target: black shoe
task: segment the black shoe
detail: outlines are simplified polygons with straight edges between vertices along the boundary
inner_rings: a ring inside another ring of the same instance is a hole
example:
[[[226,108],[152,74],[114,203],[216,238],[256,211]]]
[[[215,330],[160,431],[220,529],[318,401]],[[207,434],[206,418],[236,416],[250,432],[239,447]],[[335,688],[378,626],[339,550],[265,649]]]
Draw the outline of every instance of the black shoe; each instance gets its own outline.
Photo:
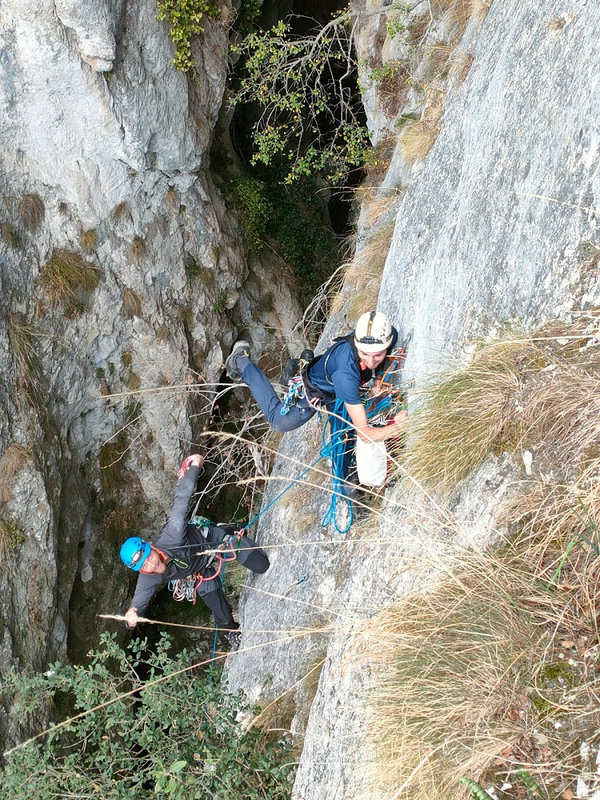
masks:
[[[292,378],[298,374],[299,368],[299,359],[289,359],[286,363],[285,367],[282,371],[280,381],[282,385],[286,386]]]
[[[306,349],[302,351],[299,359],[300,363],[300,370],[307,364],[314,359],[314,350]]]
[[[226,371],[231,380],[240,381],[242,374],[236,363],[237,358],[244,356],[250,359],[250,346],[248,342],[244,340],[238,340],[233,346],[230,354],[227,358],[225,364]]]

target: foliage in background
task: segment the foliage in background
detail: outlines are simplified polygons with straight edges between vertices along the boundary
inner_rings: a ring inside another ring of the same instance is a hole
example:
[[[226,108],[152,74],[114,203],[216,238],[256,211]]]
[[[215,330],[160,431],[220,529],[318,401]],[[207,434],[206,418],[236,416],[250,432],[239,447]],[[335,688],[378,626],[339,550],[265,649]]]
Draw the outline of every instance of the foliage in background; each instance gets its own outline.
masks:
[[[305,34],[295,34],[289,24],[281,21],[267,31],[253,31],[232,49],[243,65],[242,78],[232,91],[231,100],[233,106],[243,103],[258,103],[259,117],[254,125],[253,136],[255,150],[252,163],[272,164],[278,160],[288,165],[284,180],[288,184],[296,182],[299,178],[317,173],[324,175],[331,184],[340,184],[351,170],[364,167],[370,151],[368,132],[361,118],[351,24],[355,11],[348,9],[320,28]]]
[[[158,20],[167,22],[169,26],[169,34],[176,48],[173,63],[176,68],[187,73],[193,69],[193,61],[191,51],[191,41],[193,36],[198,35],[204,32],[204,17],[216,17],[220,12],[217,6],[205,0],[157,0]]]
[[[0,793],[2,797],[49,799],[59,796],[96,797],[105,800],[124,800],[159,797],[169,800],[189,800],[207,798],[225,800],[240,796],[248,800],[288,800],[293,766],[288,756],[289,744],[254,727],[243,733],[235,720],[239,710],[246,710],[241,698],[224,693],[217,678],[191,672],[174,674],[193,663],[190,654],[184,651],[174,656],[169,653],[170,639],[164,635],[149,654],[144,641],[133,641],[125,651],[116,643],[114,635],[102,635],[102,648],[91,653],[88,667],[53,664],[45,674],[27,678],[13,671],[7,679],[6,690],[16,693],[17,706],[32,720],[56,700],[76,714],[89,711],[40,741],[30,743],[10,753],[0,774]],[[115,699],[134,688],[139,688],[137,695]],[[151,680],[167,675],[164,681],[150,686]],[[97,705],[114,700],[110,705],[92,711]],[[146,685],[141,675],[148,675]]]
[[[239,213],[245,240],[250,251],[258,254],[267,241],[282,259],[292,267],[300,288],[299,297],[311,297],[331,272],[336,258],[336,243],[329,227],[325,222],[326,208],[318,196],[314,182],[309,179],[300,180],[292,191],[278,183],[276,170],[263,168],[264,180],[253,175],[244,175],[231,179],[226,186],[226,194]]]

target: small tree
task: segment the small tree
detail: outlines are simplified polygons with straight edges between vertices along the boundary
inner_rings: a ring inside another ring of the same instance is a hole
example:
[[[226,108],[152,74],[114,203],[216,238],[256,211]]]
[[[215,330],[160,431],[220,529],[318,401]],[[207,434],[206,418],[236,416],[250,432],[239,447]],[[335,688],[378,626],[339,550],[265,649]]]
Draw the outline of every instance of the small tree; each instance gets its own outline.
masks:
[[[294,34],[289,23],[281,21],[268,31],[256,31],[249,34],[232,51],[242,58],[244,73],[238,88],[232,92],[231,103],[237,105],[247,102],[256,102],[261,110],[253,132],[255,151],[253,161],[269,165],[279,158],[289,165],[285,181],[290,184],[305,174],[321,173],[333,184],[339,184],[350,170],[363,166],[369,150],[368,132],[361,118],[353,43],[354,32],[359,19],[356,9],[348,9],[323,26],[303,35]]]
[[[35,740],[10,752],[0,776],[0,796],[21,799],[51,800],[57,797],[96,797],[105,800],[125,800],[161,797],[170,800],[230,800],[234,797],[253,799],[286,800],[290,794],[293,766],[288,757],[289,741],[271,737],[255,727],[244,733],[235,721],[239,711],[247,709],[239,696],[228,695],[223,691],[216,676],[189,672],[192,660],[186,650],[173,657],[169,654],[170,639],[165,635],[147,656],[147,641],[132,641],[125,651],[117,643],[114,635],[102,634],[102,649],[91,653],[88,667],[52,665],[45,674],[26,678],[13,671],[7,678],[6,691],[15,691],[17,707],[31,717],[53,702],[69,707],[70,721],[49,730],[42,744]],[[140,673],[148,674],[146,683]]]

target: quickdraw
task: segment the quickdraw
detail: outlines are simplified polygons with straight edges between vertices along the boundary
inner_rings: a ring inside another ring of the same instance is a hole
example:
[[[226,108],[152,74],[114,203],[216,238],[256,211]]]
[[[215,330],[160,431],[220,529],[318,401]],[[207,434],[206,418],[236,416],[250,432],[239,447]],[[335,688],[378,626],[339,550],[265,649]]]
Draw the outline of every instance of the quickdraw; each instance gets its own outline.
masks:
[[[283,416],[288,414],[291,407],[297,403],[301,399],[305,396],[305,391],[302,376],[298,375],[290,379],[287,392],[282,401],[282,406],[279,413]]]

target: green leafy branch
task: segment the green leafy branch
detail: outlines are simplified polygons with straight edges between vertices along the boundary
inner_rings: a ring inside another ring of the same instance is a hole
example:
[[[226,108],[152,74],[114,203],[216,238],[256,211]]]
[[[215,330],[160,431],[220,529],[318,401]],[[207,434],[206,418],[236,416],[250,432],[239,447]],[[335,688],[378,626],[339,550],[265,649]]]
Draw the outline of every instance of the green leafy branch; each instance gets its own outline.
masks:
[[[175,55],[173,61],[174,66],[181,71],[188,72],[194,68],[191,50],[191,41],[193,36],[204,33],[204,17],[215,17],[219,15],[219,9],[206,0],[157,0],[157,19],[168,23],[170,36],[175,45]]]
[[[358,18],[354,9],[348,9],[314,32],[304,35],[295,35],[287,22],[280,22],[268,31],[253,31],[233,51],[243,59],[244,76],[230,98],[233,105],[249,102],[257,103],[261,111],[253,133],[255,147],[254,161],[269,165],[279,158],[290,165],[284,182],[293,183],[303,176],[319,172],[325,175],[330,182],[339,183],[352,168],[364,166],[369,143],[368,132],[358,115],[359,105],[353,39]]]
[[[187,800],[193,797],[208,797],[219,800],[241,797],[252,799],[288,800],[294,766],[289,757],[289,741],[256,728],[243,731],[236,722],[238,712],[248,709],[241,696],[224,693],[215,674],[186,674],[193,661],[185,650],[173,657],[170,638],[163,635],[150,652],[146,640],[132,641],[124,651],[113,636],[102,634],[100,648],[91,654],[88,666],[51,665],[45,674],[26,678],[15,670],[7,675],[4,688],[32,726],[43,719],[49,708],[60,706],[67,719],[47,731],[43,744],[33,739],[7,753],[0,775],[0,794],[4,797],[35,797],[40,800],[62,797],[93,797],[126,800],[133,797],[143,800],[158,796],[167,800]],[[85,713],[70,715],[81,708]]]

